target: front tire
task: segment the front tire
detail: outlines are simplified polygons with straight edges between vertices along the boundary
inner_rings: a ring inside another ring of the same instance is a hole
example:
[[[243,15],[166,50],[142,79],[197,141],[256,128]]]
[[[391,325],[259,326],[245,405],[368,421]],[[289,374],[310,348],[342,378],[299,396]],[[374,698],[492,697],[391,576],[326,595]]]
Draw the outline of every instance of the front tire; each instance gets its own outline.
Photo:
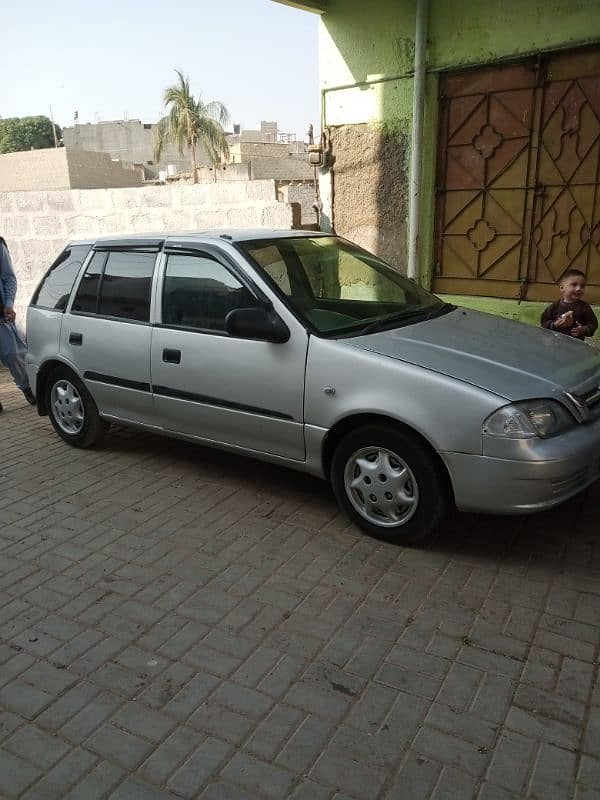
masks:
[[[65,367],[53,371],[46,384],[46,405],[51,422],[58,435],[66,442],[72,446],[80,448],[87,448],[99,442],[109,425],[99,416],[97,407],[91,395],[82,382],[72,371]]]
[[[423,540],[435,531],[448,509],[449,497],[447,482],[437,459],[417,437],[391,425],[367,425],[347,434],[338,445],[332,460],[331,479],[333,490],[339,505],[360,528],[373,537],[403,544],[412,544]]]

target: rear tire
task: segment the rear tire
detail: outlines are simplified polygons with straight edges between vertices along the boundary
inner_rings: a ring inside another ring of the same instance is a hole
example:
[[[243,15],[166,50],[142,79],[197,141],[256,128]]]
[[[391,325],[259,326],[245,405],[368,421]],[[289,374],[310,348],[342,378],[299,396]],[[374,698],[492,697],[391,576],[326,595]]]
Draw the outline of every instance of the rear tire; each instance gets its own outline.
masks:
[[[50,374],[46,382],[46,405],[50,419],[55,430],[62,439],[73,447],[87,448],[99,442],[109,426],[100,416],[94,400],[82,381],[68,367],[59,367]]]
[[[340,506],[353,521],[370,536],[400,544],[411,544],[422,541],[434,532],[446,514],[449,504],[449,493],[446,479],[438,460],[416,436],[392,425],[375,424],[362,427],[344,437],[335,450],[331,468],[331,481],[335,496]]]

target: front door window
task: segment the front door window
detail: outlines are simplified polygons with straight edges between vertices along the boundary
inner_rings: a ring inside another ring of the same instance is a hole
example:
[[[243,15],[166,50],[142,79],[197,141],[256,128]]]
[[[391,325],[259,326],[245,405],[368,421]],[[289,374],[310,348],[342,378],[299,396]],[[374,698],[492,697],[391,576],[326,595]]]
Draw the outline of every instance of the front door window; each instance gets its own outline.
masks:
[[[237,277],[219,262],[208,255],[187,255],[173,254],[168,256],[163,289],[163,300],[162,321],[164,325],[215,332],[225,332],[227,314],[234,309],[256,306],[256,301],[248,289],[239,281]]]

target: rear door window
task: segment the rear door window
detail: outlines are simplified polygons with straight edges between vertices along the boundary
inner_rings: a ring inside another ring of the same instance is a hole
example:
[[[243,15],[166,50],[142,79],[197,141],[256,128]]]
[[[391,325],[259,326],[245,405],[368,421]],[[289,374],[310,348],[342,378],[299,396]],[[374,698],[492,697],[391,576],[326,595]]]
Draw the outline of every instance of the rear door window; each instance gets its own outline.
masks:
[[[89,313],[96,314],[98,305],[98,291],[100,280],[104,267],[107,256],[107,252],[95,252],[88,264],[84,275],[78,288],[77,293],[72,306],[72,311],[82,313]]]
[[[84,261],[90,249],[90,245],[74,245],[64,250],[51,267],[42,281],[32,299],[31,305],[55,310],[64,311],[67,305],[71,291]]]
[[[102,316],[116,317],[139,321],[150,321],[150,303],[152,279],[156,257],[156,253],[139,252],[110,252],[101,281],[98,313]]]
[[[72,308],[73,312],[144,322],[148,322],[150,317],[150,303],[152,279],[157,252],[126,251],[97,251],[90,261],[78,289]]]

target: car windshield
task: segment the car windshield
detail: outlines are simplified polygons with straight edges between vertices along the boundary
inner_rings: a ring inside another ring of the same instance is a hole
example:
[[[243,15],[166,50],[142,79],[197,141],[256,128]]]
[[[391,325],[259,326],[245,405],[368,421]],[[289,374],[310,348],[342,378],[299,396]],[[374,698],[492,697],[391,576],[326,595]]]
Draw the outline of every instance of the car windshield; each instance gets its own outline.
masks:
[[[452,308],[377,258],[347,241],[334,236],[315,236],[311,237],[290,237],[243,241],[237,245],[270,279],[285,296],[292,309],[318,333],[325,336],[367,333],[382,329],[410,324],[444,313]]]

